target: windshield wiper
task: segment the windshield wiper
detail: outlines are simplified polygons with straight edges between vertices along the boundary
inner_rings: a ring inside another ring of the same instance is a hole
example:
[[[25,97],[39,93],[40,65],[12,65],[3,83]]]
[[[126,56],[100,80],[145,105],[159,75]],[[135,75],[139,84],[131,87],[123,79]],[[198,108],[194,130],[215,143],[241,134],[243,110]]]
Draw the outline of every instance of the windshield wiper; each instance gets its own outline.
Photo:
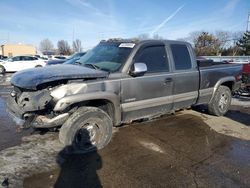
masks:
[[[101,68],[99,66],[92,64],[82,64],[85,66],[89,68],[96,69],[96,70],[100,70]]]
[[[102,68],[94,64],[81,64],[81,65],[89,68],[95,69],[95,70],[101,70],[110,73],[110,70]],[[80,63],[79,63],[80,64]]]

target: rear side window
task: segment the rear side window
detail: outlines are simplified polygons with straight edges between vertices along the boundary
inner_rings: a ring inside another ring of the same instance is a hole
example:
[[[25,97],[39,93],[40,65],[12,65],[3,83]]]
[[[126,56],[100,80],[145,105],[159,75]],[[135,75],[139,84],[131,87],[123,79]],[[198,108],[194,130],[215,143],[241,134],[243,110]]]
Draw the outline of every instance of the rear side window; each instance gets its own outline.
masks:
[[[21,59],[21,57],[19,56],[15,56],[17,57],[13,57],[12,60],[15,61],[20,61]]]
[[[138,55],[136,55],[135,60],[135,62],[141,62],[146,64],[149,73],[164,72],[169,71],[169,67],[166,53],[165,48],[164,46],[151,46],[143,49],[142,51],[138,52]]]
[[[22,60],[27,61],[32,61],[33,59],[33,57],[28,56],[24,56],[23,55]]]
[[[182,70],[191,69],[192,65],[190,55],[187,46],[182,44],[174,44],[170,45],[172,52],[174,60],[175,68],[175,70]]]

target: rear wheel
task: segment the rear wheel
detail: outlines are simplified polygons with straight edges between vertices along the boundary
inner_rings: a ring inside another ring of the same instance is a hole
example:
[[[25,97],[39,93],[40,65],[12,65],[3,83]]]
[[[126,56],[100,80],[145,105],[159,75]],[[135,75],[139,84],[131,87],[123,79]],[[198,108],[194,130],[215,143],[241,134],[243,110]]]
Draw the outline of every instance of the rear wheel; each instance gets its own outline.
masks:
[[[228,87],[224,86],[220,86],[216,91],[212,99],[208,105],[208,110],[210,114],[218,116],[222,116],[228,112],[231,102],[231,98],[232,98],[231,94],[231,90]]]
[[[5,74],[6,70],[5,70],[4,66],[0,65],[0,74]]]
[[[43,67],[41,65],[36,65],[35,68]]]
[[[82,107],[72,114],[70,117],[61,128],[59,135],[59,140],[66,146],[72,146],[75,151],[80,152],[87,152],[92,151],[96,149],[101,149],[107,145],[110,141],[112,136],[112,121],[108,114],[102,110],[98,108],[94,107]]]

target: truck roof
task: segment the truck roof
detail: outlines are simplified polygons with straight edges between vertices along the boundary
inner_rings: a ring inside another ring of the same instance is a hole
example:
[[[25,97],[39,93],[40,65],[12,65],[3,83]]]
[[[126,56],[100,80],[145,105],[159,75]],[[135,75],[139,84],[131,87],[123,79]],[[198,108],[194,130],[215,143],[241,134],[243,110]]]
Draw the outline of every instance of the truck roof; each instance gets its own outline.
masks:
[[[115,38],[113,39],[103,40],[99,43],[118,43],[116,44],[125,43],[133,43],[137,45],[138,44],[142,44],[155,43],[159,42],[168,43],[174,43],[183,44],[190,45],[190,43],[184,41],[172,40],[167,40],[151,39],[142,40],[138,39],[125,39],[119,38]]]

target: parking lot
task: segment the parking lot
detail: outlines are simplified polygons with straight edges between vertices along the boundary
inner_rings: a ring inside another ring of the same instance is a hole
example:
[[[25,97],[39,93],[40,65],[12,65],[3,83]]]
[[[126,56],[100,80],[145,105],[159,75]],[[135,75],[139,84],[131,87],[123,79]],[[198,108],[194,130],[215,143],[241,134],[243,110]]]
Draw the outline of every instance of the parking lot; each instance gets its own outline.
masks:
[[[0,181],[9,178],[10,187],[24,187],[28,188],[39,187],[77,187],[88,187],[93,186],[102,187],[250,187],[250,98],[233,98],[231,109],[225,117],[215,117],[206,114],[206,110],[199,108],[181,111],[173,115],[169,115],[147,122],[139,122],[113,129],[115,133],[110,144],[102,150],[86,154],[79,154],[69,155],[57,140],[57,132],[43,132],[28,130],[20,133],[16,132],[14,124],[7,116],[5,109],[5,100],[11,88],[9,82],[11,75],[0,76],[0,151]]]

